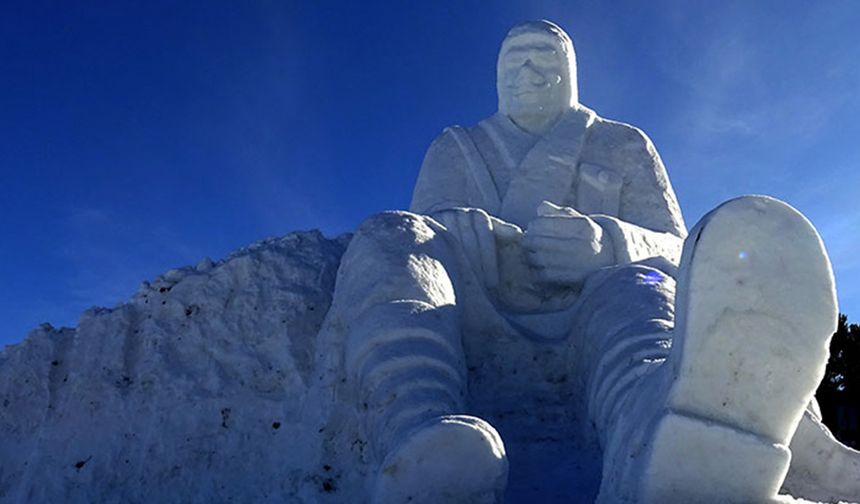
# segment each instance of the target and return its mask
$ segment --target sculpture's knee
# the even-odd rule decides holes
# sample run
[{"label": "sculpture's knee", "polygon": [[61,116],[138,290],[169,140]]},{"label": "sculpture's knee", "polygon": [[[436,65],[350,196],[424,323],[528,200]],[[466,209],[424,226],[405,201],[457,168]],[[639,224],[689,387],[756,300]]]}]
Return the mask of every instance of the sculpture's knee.
[{"label": "sculpture's knee", "polygon": [[382,244],[386,250],[410,249],[436,239],[439,228],[438,224],[429,217],[404,211],[386,211],[367,218],[357,229],[354,240],[365,241],[370,241],[376,244]]},{"label": "sculpture's knee", "polygon": [[336,299],[349,299],[353,303],[349,310],[353,313],[360,313],[377,304],[400,300],[413,300],[436,306],[452,305],[456,302],[452,280],[457,263],[457,258],[449,242],[440,235],[438,225],[428,217],[406,212],[385,212],[370,217],[359,228],[342,259],[337,282]]},{"label": "sculpture's knee", "polygon": [[636,264],[631,264],[606,269],[599,272],[588,279],[582,293],[584,301],[581,312],[592,320],[598,320],[615,323],[627,323],[638,320],[662,319],[671,321],[675,319],[673,307],[676,284],[675,280],[661,271],[650,267]]}]

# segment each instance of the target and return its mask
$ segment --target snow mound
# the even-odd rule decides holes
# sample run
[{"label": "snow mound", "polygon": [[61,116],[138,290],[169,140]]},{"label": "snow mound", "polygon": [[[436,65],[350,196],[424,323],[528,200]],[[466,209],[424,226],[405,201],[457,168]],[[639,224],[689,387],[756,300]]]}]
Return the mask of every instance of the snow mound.
[{"label": "snow mound", "polygon": [[0,357],[0,502],[285,502],[311,502],[315,493],[333,490],[326,467],[313,465],[319,454],[319,426],[303,414],[313,367],[316,337],[331,300],[338,264],[350,236],[327,239],[315,231],[258,242],[217,263],[205,259],[197,266],[171,270],[149,284],[145,282],[129,302],[112,309],[91,309],[84,313],[77,328],[56,329],[46,324],[32,332],[23,343],[5,348]]}]

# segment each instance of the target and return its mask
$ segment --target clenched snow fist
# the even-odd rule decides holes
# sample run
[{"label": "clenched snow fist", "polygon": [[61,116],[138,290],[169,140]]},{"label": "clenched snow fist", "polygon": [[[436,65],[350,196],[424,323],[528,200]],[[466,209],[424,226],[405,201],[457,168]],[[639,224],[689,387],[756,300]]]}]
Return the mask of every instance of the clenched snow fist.
[{"label": "clenched snow fist", "polygon": [[704,217],[691,233],[686,242],[678,280],[676,337],[669,363],[671,375],[663,417],[658,420],[645,459],[642,502],[743,502],[762,502],[777,494],[791,458],[787,447],[824,372],[830,338],[836,326],[837,309],[831,266],[819,236],[807,219],[785,203],[768,197],[750,196],[728,201]]},{"label": "clenched snow fist", "polygon": [[491,425],[476,417],[461,415],[451,415],[431,419],[407,436],[381,464],[374,488],[373,504],[494,504],[501,503],[507,481],[508,465],[504,445],[499,435]]},{"label": "clenched snow fist", "polygon": [[545,200],[537,209],[538,217],[528,224],[523,240],[529,262],[537,271],[539,277],[543,283],[568,286],[582,282],[589,274],[601,268],[615,264],[615,259],[611,241],[600,226],[592,219],[569,207],[561,207]]}]

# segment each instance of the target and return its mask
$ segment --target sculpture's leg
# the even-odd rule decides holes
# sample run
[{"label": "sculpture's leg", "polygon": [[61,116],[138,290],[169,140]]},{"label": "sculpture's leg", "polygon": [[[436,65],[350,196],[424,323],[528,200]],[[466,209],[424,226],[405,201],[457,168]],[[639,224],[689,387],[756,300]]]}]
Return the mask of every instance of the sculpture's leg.
[{"label": "sculpture's leg", "polygon": [[787,446],[823,374],[828,351],[827,344],[837,322],[832,272],[821,241],[811,224],[790,206],[766,197],[747,197],[729,201],[702,219],[687,240],[679,273],[676,301],[677,315],[674,346],[665,364],[639,381],[636,392],[627,395],[617,417],[610,420],[605,447],[605,469],[600,498],[607,503],[625,500],[637,502],[767,502],[775,498],[785,476],[790,457]]},{"label": "sculpture's leg", "polygon": [[675,280],[657,269],[640,265],[627,265],[601,271],[589,278],[581,295],[582,301],[574,327],[578,343],[575,353],[576,361],[573,366],[584,381],[585,407],[602,445],[608,442],[607,436],[621,411],[626,397],[636,393],[643,377],[657,370],[668,355],[671,347],[674,315]]},{"label": "sculpture's leg", "polygon": [[359,411],[364,415],[367,435],[379,465],[372,501],[376,503],[412,502],[416,503],[495,502],[503,492],[507,473],[507,463],[502,442],[495,430],[481,419],[464,415],[465,367],[456,302],[455,285],[463,257],[443,228],[428,218],[406,213],[386,213],[374,217],[363,224],[353,239],[341,265],[333,307],[350,315],[343,317],[346,331],[346,363],[348,376],[357,391]]}]

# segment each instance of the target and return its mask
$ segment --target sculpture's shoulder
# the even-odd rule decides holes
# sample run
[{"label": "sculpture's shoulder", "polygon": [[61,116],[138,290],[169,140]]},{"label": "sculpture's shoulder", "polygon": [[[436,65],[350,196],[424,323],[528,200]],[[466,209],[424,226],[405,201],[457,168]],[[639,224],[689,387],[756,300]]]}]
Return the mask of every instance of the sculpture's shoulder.
[{"label": "sculpture's shoulder", "polygon": [[473,125],[465,126],[457,124],[446,127],[435,138],[428,149],[424,159],[423,169],[463,171],[468,163],[485,164],[481,160],[493,150],[493,146],[500,142],[504,143],[503,134],[508,126],[500,114],[494,114]]},{"label": "sculpture's shoulder", "polygon": [[599,158],[593,160],[612,159],[613,163],[623,167],[631,167],[640,166],[645,161],[656,161],[660,161],[653,143],[643,130],[630,124],[601,117],[594,112],[594,118],[590,126],[584,154],[584,158]]},{"label": "sculpture's shoulder", "polygon": [[445,128],[442,132],[437,135],[426,151],[413,192],[413,196],[410,206],[411,212],[428,214],[441,209],[459,206],[465,206],[469,195],[465,192],[466,178],[466,160],[463,152],[462,143],[467,130],[463,126],[453,125]]},{"label": "sculpture's shoulder", "polygon": [[431,143],[425,155],[424,162],[424,166],[441,164],[443,166],[450,166],[449,162],[462,157],[462,143],[465,135],[471,135],[471,130],[476,127],[466,127],[456,124],[444,128],[435,138]]},{"label": "sculpture's shoulder", "polygon": [[621,203],[620,214],[629,221],[650,229],[667,232],[680,236],[686,235],[686,230],[679,206],[664,165],[651,139],[639,128],[627,123],[603,118],[596,114],[589,128],[586,144],[583,150],[582,161],[611,169],[622,177]]},{"label": "sculpture's shoulder", "polygon": [[462,134],[472,128],[456,124],[445,127],[435,138],[431,144],[431,147],[441,144],[444,145],[450,145],[455,144],[455,138],[458,134]]},{"label": "sculpture's shoulder", "polygon": [[421,168],[422,170],[431,170],[435,171],[442,170],[448,171],[461,169],[460,165],[463,158],[463,142],[466,135],[469,135],[469,128],[455,124],[444,129],[436,137],[427,149]]}]

